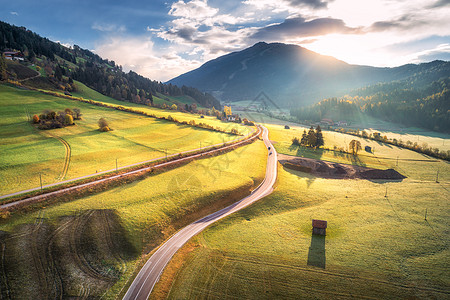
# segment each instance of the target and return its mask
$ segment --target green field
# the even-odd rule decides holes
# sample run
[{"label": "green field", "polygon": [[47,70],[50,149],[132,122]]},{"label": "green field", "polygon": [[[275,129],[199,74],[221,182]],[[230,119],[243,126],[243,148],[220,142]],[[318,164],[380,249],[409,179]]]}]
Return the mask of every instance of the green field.
[{"label": "green field", "polygon": [[[225,134],[178,124],[171,122],[124,112],[43,94],[38,92],[0,85],[0,108],[3,114],[0,123],[0,195],[40,186],[40,177],[44,185],[115,168],[117,163],[119,167],[163,156],[180,152],[204,146],[216,144],[235,139],[235,135]],[[37,129],[28,122],[28,115],[40,114],[45,108],[59,111],[76,107],[81,108],[82,120],[76,121],[76,125],[58,129],[43,131]],[[148,108],[147,111],[160,115],[169,115],[186,120],[201,120],[198,115],[193,115]],[[97,122],[102,117],[108,120],[113,130],[105,133],[99,132]],[[123,102],[113,100],[86,88],[85,92],[91,98],[123,104]],[[228,125],[210,117],[207,122],[224,127]],[[64,141],[70,145],[70,161],[69,161]],[[242,125],[241,130],[247,130]]]},{"label": "green field", "polygon": [[[123,106],[124,107],[131,108],[150,114],[152,114],[158,117],[168,117],[169,115],[180,121],[189,121],[194,119],[198,123],[203,123],[220,128],[229,132],[234,128],[241,134],[247,134],[250,130],[249,128],[241,124],[230,122],[224,122],[212,116],[205,116],[202,118],[198,115],[156,108],[134,103],[117,100],[103,95],[93,90],[79,82],[77,82],[77,92],[72,94],[77,97],[82,97],[86,99],[93,99],[104,103]],[[164,101],[169,107],[172,103],[158,97],[154,96],[154,101]]]},{"label": "green field", "polygon": [[[349,128],[364,130],[369,133],[378,132],[383,136],[385,135],[390,139],[396,139],[405,142],[409,140],[413,143],[416,142],[420,145],[426,144],[431,147],[436,147],[442,150],[446,151],[450,150],[450,136],[449,134],[434,132],[423,129],[411,127],[404,127],[400,125],[365,116],[364,122],[357,124],[352,124]],[[269,125],[288,125],[297,130],[301,130],[300,137],[303,129],[307,128],[295,123],[290,122],[270,117],[262,113],[240,111],[238,112],[243,118],[245,117],[260,123]],[[327,143],[332,146],[333,139]]]},{"label": "green field", "polygon": [[[45,268],[54,264],[61,275],[64,288],[64,297],[76,297],[87,293],[92,297],[116,298],[136,269],[144,261],[139,254],[149,252],[178,229],[208,213],[215,211],[245,196],[263,180],[265,169],[265,156],[267,152],[261,140],[223,155],[191,162],[187,165],[97,194],[66,203],[58,204],[29,213],[16,213],[6,220],[0,220],[0,242],[6,245],[6,272],[12,294],[19,299],[31,294],[39,298],[47,298],[49,290],[57,292],[52,280],[53,272],[40,273],[40,264]],[[79,261],[78,256],[90,262],[91,268],[103,274],[89,277],[84,260]],[[104,218],[110,219],[112,230],[107,230]],[[45,280],[47,289],[38,286],[41,280]],[[114,247],[117,240],[128,247]],[[54,256],[48,257],[45,249],[51,249]],[[44,218],[43,224],[39,225],[40,215]],[[20,244],[23,249],[14,252]],[[107,243],[110,235],[113,242]],[[35,240],[42,241],[33,246]],[[58,251],[59,247],[67,247]]]},{"label": "green field", "polygon": [[[450,296],[450,282],[448,272],[450,265],[450,251],[448,247],[450,219],[449,195],[450,185],[450,165],[446,162],[436,161],[418,153],[396,147],[375,143],[378,165],[372,157],[361,157],[361,163],[385,168],[392,167],[409,177],[401,181],[359,180],[342,180],[318,178],[308,174],[285,169],[279,164],[279,176],[274,193],[253,205],[217,223],[199,235],[188,245],[173,260],[186,262],[175,272],[171,264],[155,289],[161,294],[165,282],[173,280],[168,289],[170,299],[214,298],[227,299],[290,299],[315,298],[342,299],[350,298],[403,299],[444,299]],[[279,126],[269,126],[270,138],[281,153],[296,154],[296,150],[289,150],[287,143],[294,131],[283,129]],[[311,219],[328,220],[327,237],[312,236]],[[332,133],[325,135],[326,145],[343,146],[351,137]],[[305,156],[348,162],[348,158],[336,157],[327,153],[302,153]],[[437,168],[439,168],[439,183],[435,182]],[[399,166],[395,165],[399,155]],[[423,219],[427,211],[427,220]]]}]

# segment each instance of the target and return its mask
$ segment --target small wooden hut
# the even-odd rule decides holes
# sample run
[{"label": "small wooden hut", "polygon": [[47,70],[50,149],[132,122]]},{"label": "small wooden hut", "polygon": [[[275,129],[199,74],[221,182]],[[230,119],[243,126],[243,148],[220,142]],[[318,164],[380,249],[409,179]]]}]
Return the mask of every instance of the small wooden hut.
[{"label": "small wooden hut", "polygon": [[326,235],[327,221],[323,220],[317,220],[313,219],[312,222],[313,230],[313,234],[318,235]]}]

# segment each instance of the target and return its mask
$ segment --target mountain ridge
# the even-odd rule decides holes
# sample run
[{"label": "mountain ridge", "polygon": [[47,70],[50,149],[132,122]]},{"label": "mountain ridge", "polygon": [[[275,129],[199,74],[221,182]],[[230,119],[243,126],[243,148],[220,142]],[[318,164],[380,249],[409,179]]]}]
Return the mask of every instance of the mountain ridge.
[{"label": "mountain ridge", "polygon": [[209,93],[224,101],[232,101],[253,99],[262,91],[281,106],[295,107],[315,103],[326,97],[341,96],[354,89],[378,83],[404,79],[424,69],[432,68],[434,64],[448,64],[448,62],[438,61],[421,64],[408,64],[392,68],[349,64],[333,57],[319,54],[300,46],[289,44],[260,42],[243,50],[230,53],[209,61],[196,69],[180,75],[168,81],[167,83],[192,86]]}]

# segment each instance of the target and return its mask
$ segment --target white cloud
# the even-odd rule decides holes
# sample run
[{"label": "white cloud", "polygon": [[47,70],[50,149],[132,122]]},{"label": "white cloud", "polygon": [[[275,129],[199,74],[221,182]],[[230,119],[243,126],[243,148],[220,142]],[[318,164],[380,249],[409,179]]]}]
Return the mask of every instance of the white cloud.
[{"label": "white cloud", "polygon": [[126,27],[123,25],[119,26],[114,24],[104,24],[94,23],[91,27],[92,29],[97,30],[103,32],[120,32],[118,33],[124,32],[126,31]]},{"label": "white cloud", "polygon": [[413,63],[418,63],[426,61],[428,61],[431,59],[429,58],[434,59],[436,55],[442,56],[442,54],[446,54],[447,57],[450,57],[450,43],[445,43],[447,44],[441,44],[434,48],[430,49],[428,49],[409,55],[408,60],[412,62]]},{"label": "white cloud", "polygon": [[18,12],[14,11],[11,11],[10,14],[13,15],[18,16],[19,15]]},{"label": "white cloud", "polygon": [[[178,0],[169,7],[167,14],[173,19],[159,27],[147,27],[146,31],[156,42],[160,38],[170,43],[170,47],[163,50],[158,49],[149,37],[129,37],[116,35],[100,42],[96,48],[97,53],[122,65],[126,71],[131,69],[152,79],[166,80],[200,66],[204,62],[229,52],[243,49],[257,42],[254,34],[274,24],[278,24],[279,34],[273,34],[269,41],[291,43],[301,45],[319,53],[336,57],[349,63],[382,66],[394,66],[406,63],[422,61],[426,57],[430,58],[439,53],[447,53],[450,42],[443,45],[427,45],[420,49],[405,49],[394,51],[394,45],[423,40],[431,36],[450,36],[450,24],[448,18],[450,14],[450,6],[435,6],[436,0],[411,0],[407,1],[391,0],[243,0],[231,9],[227,6],[226,14],[221,6],[213,7],[205,0]],[[342,32],[338,30],[328,32],[324,35],[313,30],[298,32],[293,29],[285,33],[287,19],[291,24],[293,19],[304,19],[304,23],[312,26],[320,20],[332,20],[353,30]],[[114,32],[125,32],[126,28],[116,25],[95,23],[92,28],[110,35]]]},{"label": "white cloud", "polygon": [[209,7],[206,0],[202,1],[203,0],[195,0],[187,2],[180,0],[172,5],[169,14],[176,17],[181,17],[191,19],[199,20],[203,20],[213,16],[218,13],[219,9],[215,8]]},{"label": "white cloud", "polygon": [[188,70],[194,69],[200,66],[201,62],[194,60],[186,60],[179,56],[176,51],[169,49],[158,51],[154,49],[154,44],[150,38],[129,37],[121,36],[111,36],[98,43],[95,47],[95,52],[106,59],[114,60],[117,64],[122,65],[124,71],[132,70],[153,80],[165,81],[174,77]]}]

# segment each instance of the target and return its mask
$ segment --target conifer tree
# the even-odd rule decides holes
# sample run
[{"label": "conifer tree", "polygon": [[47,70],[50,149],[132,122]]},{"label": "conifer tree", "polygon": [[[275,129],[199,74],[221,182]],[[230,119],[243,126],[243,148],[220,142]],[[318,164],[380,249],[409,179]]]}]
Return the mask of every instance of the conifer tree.
[{"label": "conifer tree", "polygon": [[318,147],[322,146],[324,145],[324,141],[323,136],[320,125],[318,125],[316,129],[316,142],[315,146]]}]

